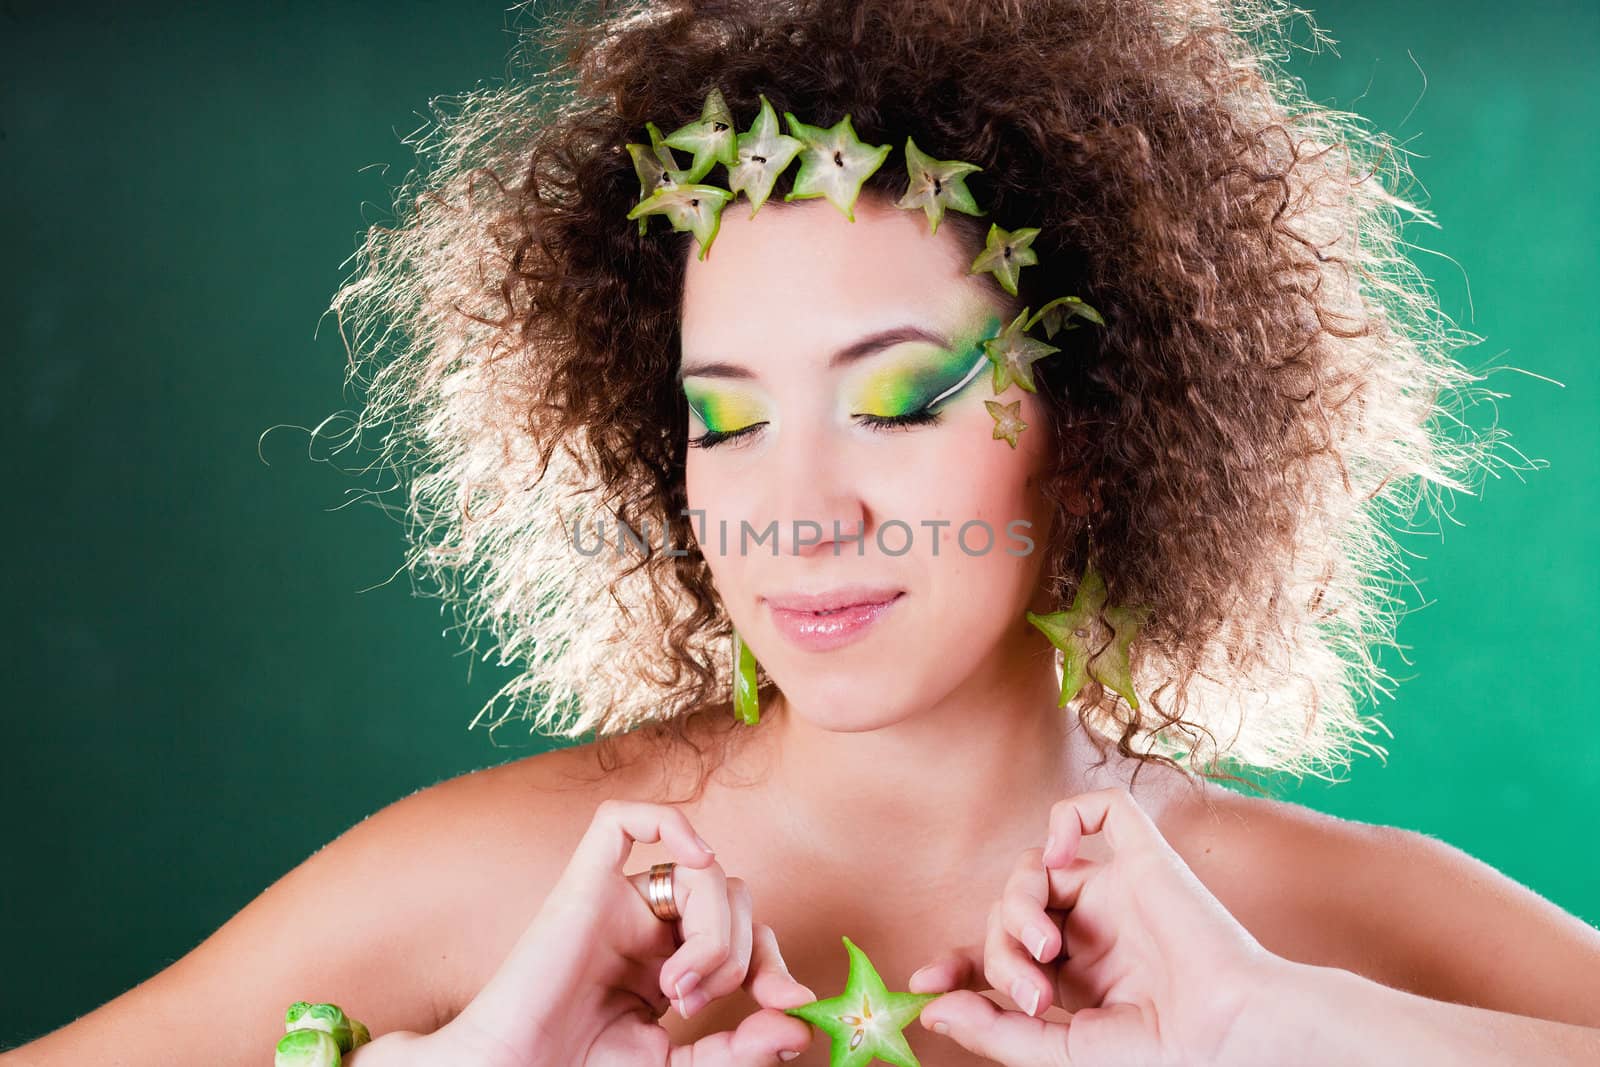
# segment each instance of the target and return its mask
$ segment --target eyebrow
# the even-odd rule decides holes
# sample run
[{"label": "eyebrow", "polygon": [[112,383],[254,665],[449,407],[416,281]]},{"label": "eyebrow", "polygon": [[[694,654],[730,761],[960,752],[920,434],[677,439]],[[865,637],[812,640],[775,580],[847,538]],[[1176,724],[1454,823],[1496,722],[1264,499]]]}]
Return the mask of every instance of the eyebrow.
[{"label": "eyebrow", "polygon": [[[927,341],[948,349],[950,341],[942,335],[915,325],[903,325],[867,335],[838,350],[829,360],[828,369],[834,369],[895,345],[912,341]],[[747,368],[724,362],[709,362],[680,368],[677,375],[680,380],[686,376],[750,379],[757,377]]]}]

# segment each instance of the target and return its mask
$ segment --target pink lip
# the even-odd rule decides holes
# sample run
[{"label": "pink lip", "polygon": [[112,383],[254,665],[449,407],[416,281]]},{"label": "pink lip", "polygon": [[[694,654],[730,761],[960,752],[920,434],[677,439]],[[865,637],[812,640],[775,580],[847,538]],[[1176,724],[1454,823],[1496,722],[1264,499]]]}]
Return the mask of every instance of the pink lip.
[{"label": "pink lip", "polygon": [[[834,593],[811,597],[793,596],[767,599],[775,627],[791,642],[808,651],[821,652],[848,645],[864,636],[873,623],[903,597],[903,590],[890,593],[862,593],[842,590]],[[818,614],[823,608],[806,609],[807,603],[819,603],[833,610],[828,614]],[[878,599],[862,599],[871,596]]]}]

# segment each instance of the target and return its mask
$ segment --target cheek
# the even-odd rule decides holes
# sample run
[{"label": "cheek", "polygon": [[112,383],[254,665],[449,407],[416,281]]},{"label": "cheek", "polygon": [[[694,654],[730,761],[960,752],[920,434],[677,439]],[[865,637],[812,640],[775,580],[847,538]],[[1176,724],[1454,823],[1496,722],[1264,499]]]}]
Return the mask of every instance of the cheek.
[{"label": "cheek", "polygon": [[719,523],[726,522],[729,529],[738,530],[740,495],[739,488],[726,472],[719,476],[716,472],[716,462],[699,459],[692,448],[685,462],[685,495],[690,514],[687,521],[692,535],[698,540],[703,530],[704,540],[699,546],[719,590],[730,590],[736,587],[740,556],[732,551],[725,555],[719,554],[718,537]]}]

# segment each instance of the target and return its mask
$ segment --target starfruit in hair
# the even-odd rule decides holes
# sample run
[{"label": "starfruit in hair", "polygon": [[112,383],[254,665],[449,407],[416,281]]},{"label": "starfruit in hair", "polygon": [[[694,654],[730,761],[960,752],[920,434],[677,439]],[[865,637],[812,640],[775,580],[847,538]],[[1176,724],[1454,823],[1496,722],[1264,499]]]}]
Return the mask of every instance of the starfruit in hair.
[{"label": "starfruit in hair", "polygon": [[904,152],[908,181],[907,192],[895,203],[899,208],[925,210],[931,223],[930,232],[935,234],[946,208],[977,216],[985,215],[965,185],[965,175],[982,170],[976,165],[957,160],[936,160],[920,151],[908,135]]},{"label": "starfruit in hair", "polygon": [[722,208],[735,195],[725,189],[705,184],[687,184],[663,187],[643,200],[630,211],[628,218],[639,218],[658,213],[666,216],[675,230],[692,232],[699,245],[698,259],[704,260],[719,229]]},{"label": "starfruit in hair", "polygon": [[1013,231],[1007,231],[992,223],[986,238],[986,249],[975,258],[969,270],[969,274],[992,272],[1003,289],[1013,296],[1017,295],[1017,280],[1023,267],[1038,263],[1037,253],[1030,247],[1033,240],[1041,231],[1037,228],[1023,228]]},{"label": "starfruit in hair", "polygon": [[[693,183],[687,171],[678,168],[671,151],[653,122],[645,122],[651,141],[649,146],[631,142],[625,146],[632,157],[636,173],[640,180],[640,203],[644,202],[657,191],[679,185]],[[647,232],[648,220],[645,214],[639,214],[638,231],[641,236]],[[630,213],[629,218],[636,217]]]},{"label": "starfruit in hair", "polygon": [[759,114],[748,131],[738,134],[736,141],[737,162],[728,167],[729,177],[728,187],[735,195],[742,191],[750,201],[752,218],[770,195],[777,179],[804,146],[801,140],[781,133],[774,109],[764,95],[760,95],[761,107]]},{"label": "starfruit in hair", "polygon": [[687,182],[700,182],[718,161],[730,167],[738,161],[733,116],[719,88],[712,87],[704,102],[701,117],[675,130],[663,139],[667,146],[693,152],[693,160],[687,171]]},{"label": "starfruit in hair", "polygon": [[880,167],[891,151],[891,146],[865,144],[855,135],[849,113],[833,126],[826,128],[811,126],[800,122],[787,110],[785,116],[792,134],[804,144],[799,156],[800,163],[792,191],[785,196],[786,201],[825,197],[841,211],[849,221],[854,222],[853,206],[866,179]]},{"label": "starfruit in hair", "polygon": [[1060,328],[1073,329],[1077,324],[1066,321],[1075,316],[1081,317],[1100,325],[1104,325],[1104,319],[1095,309],[1076,296],[1063,296],[1051,300],[1037,311],[1028,322],[1026,328],[1031,330],[1036,323],[1043,323],[1047,337],[1052,338]]}]

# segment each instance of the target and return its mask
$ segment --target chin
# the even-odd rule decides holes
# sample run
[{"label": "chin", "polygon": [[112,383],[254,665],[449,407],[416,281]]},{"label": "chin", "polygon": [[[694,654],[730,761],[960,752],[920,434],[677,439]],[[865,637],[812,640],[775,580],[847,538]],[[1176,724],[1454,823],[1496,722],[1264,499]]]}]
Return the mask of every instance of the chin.
[{"label": "chin", "polygon": [[[895,724],[913,712],[910,704],[906,702],[903,686],[908,676],[900,669],[895,669],[868,681],[851,674],[828,680],[826,684],[807,685],[795,690],[785,690],[786,697],[794,714],[818,727],[841,733],[867,732]],[[889,691],[898,682],[903,690],[894,694]]]}]

